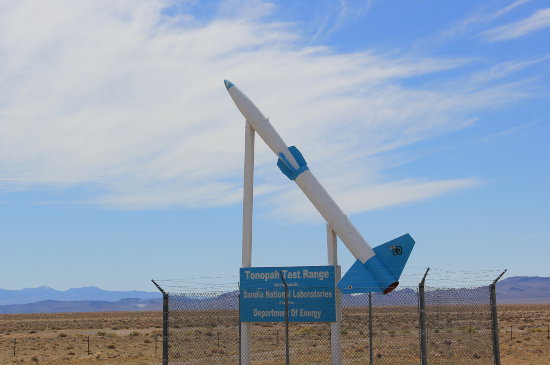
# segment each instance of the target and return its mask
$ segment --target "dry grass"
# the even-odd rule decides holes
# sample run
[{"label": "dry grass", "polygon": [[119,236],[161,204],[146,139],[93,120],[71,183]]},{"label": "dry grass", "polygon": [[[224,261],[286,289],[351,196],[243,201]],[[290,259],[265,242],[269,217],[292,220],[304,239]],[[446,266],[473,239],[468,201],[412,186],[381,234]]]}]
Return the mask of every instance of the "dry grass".
[{"label": "dry grass", "polygon": [[[0,315],[0,364],[113,365],[145,365],[161,363],[161,330],[162,316],[160,312],[116,312],[112,313],[84,313],[17,315]],[[185,364],[236,364],[238,356],[238,336],[237,313],[226,311],[202,311],[201,316],[188,312],[181,316],[171,313],[171,336],[179,339],[180,345],[171,348],[172,359],[186,359]],[[490,328],[484,310],[477,313],[473,308],[456,307],[442,309],[428,320],[431,326],[430,343],[430,364],[490,364]],[[547,337],[547,326],[550,322],[550,305],[499,305],[501,356],[503,365],[550,365],[550,341]],[[403,307],[398,310],[378,307],[374,323],[375,336],[373,341],[375,364],[418,364],[418,333],[416,307]],[[290,328],[292,365],[329,363],[330,341],[328,324],[292,324]],[[368,319],[365,308],[350,308],[345,310],[342,334],[345,364],[368,364],[369,353],[368,332]],[[259,323],[251,326],[254,365],[272,365],[284,363],[284,328],[281,324]],[[16,339],[16,357],[13,356],[13,343]],[[87,347],[88,336],[90,340],[90,356]],[[158,351],[155,356],[155,338]]]},{"label": "dry grass", "polygon": [[501,357],[503,365],[546,365],[550,364],[550,340],[548,337],[548,325],[550,325],[550,304],[544,305],[503,305],[499,306],[499,320]]},{"label": "dry grass", "polygon": [[[162,314],[158,312],[115,312],[111,313],[74,313],[52,314],[0,315],[0,364],[48,364],[111,365],[116,364],[141,365],[158,364],[161,358],[162,346]],[[14,339],[16,343],[16,356],[13,356]],[[90,340],[90,355],[88,355],[88,336]],[[155,340],[157,347],[157,354],[155,357]]]}]

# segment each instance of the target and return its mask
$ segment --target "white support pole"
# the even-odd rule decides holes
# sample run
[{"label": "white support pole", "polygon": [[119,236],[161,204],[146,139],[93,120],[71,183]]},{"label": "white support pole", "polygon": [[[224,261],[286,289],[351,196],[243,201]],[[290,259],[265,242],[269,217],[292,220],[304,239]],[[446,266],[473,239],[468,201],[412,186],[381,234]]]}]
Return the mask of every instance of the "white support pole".
[{"label": "white support pole", "polygon": [[336,234],[328,224],[326,225],[327,233],[327,246],[328,260],[328,264],[334,266],[338,266],[337,251],[337,238]]},{"label": "white support pole", "polygon": [[[247,120],[245,130],[245,151],[243,201],[243,220],[242,243],[242,267],[251,267],[252,239],[253,194],[254,160],[254,147],[255,131]],[[250,353],[250,339],[249,324],[245,322],[241,322],[241,358],[240,365],[249,365],[251,360]]]},{"label": "white support pole", "polygon": [[[341,295],[340,291],[336,286],[336,321],[331,324],[331,343],[332,365],[341,365],[342,361],[341,334],[341,320],[342,316],[341,309]],[[341,270],[338,264],[337,253],[337,238],[336,234],[331,227],[327,223],[326,227],[327,231],[327,242],[328,264],[335,267],[335,280],[337,284],[341,277]]]},{"label": "white support pole", "polygon": [[243,220],[242,243],[242,267],[251,267],[252,237],[253,196],[254,164],[254,146],[255,132],[250,123],[246,122],[245,133],[245,153],[243,195]]}]

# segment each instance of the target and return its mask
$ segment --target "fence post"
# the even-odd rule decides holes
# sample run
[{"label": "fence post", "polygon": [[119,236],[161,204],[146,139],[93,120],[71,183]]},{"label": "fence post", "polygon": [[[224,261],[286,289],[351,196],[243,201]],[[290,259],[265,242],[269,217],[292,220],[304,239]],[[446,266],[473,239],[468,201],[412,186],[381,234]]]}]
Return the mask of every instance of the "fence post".
[{"label": "fence post", "polygon": [[163,352],[162,365],[168,365],[168,361],[169,355],[168,356],[169,348],[169,294],[162,289],[159,284],[158,284],[153,280],[151,280],[153,283],[162,294],[163,296]]},{"label": "fence post", "polygon": [[336,234],[328,224],[326,226],[327,240],[328,265],[334,266],[335,272],[335,307],[336,315],[335,321],[330,323],[330,336],[332,365],[341,365],[342,363],[341,329],[342,315],[342,295],[336,284],[338,283],[341,278],[341,268],[338,264],[337,251],[337,238]]},{"label": "fence post", "polygon": [[499,336],[498,321],[497,312],[496,289],[496,284],[505,273],[508,270],[504,270],[493,282],[489,287],[490,289],[490,302],[491,308],[492,330],[492,336],[494,361],[494,365],[500,365],[500,357]]},{"label": "fence post", "polygon": [[239,336],[238,340],[239,356],[239,365],[243,364],[242,363],[242,344],[241,340],[242,332],[242,323],[240,319],[241,300],[241,296],[240,293],[241,293],[240,289],[240,285],[239,284],[238,304],[238,320]]},{"label": "fence post", "polygon": [[373,318],[372,311],[372,292],[368,292],[369,304],[368,306],[369,310],[369,328],[368,326],[369,334],[369,365],[373,365],[373,339],[372,322]]},{"label": "fence post", "polygon": [[164,293],[163,296],[163,365],[168,365],[169,357],[169,297],[168,293]]},{"label": "fence post", "polygon": [[425,300],[425,280],[427,275],[429,271],[428,267],[419,285],[419,321],[420,343],[420,349],[421,365],[428,365],[427,352],[427,332],[426,323]]},{"label": "fence post", "polygon": [[289,326],[288,328],[289,322],[289,318],[288,297],[288,287],[286,282],[281,272],[279,272],[281,280],[284,286],[285,292],[285,364],[288,365],[290,364],[289,359]]}]

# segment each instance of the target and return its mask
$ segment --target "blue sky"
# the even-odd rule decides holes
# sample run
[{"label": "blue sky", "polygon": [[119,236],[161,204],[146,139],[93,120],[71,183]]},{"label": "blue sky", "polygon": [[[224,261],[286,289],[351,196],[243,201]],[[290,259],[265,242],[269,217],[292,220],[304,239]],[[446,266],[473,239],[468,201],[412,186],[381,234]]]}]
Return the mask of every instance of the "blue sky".
[{"label": "blue sky", "polygon": [[[0,200],[1,288],[12,289],[45,285],[60,289],[92,285],[108,289],[152,289],[149,278],[178,278],[191,282],[236,282],[241,254],[241,210],[244,121],[225,90],[222,79],[230,79],[254,100],[289,144],[299,146],[311,168],[369,242],[376,245],[408,232],[418,241],[406,272],[412,280],[427,266],[450,272],[475,272],[478,278],[508,267],[509,275],[550,275],[549,155],[550,67],[550,7],[546,1],[527,0],[489,1],[161,1],[0,1]],[[325,224],[296,187],[277,170],[272,152],[257,138],[256,157],[253,265],[261,266],[326,264]],[[345,247],[339,247],[339,259],[345,271],[355,261]]]}]

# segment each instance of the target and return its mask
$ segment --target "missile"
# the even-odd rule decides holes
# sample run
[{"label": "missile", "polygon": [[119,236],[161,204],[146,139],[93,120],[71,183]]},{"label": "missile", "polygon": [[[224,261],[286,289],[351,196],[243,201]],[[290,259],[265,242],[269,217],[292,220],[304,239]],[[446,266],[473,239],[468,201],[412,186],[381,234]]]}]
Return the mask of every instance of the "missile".
[{"label": "missile", "polygon": [[415,242],[409,234],[400,237],[372,249],[348,218],[312,173],[300,151],[294,146],[288,147],[269,121],[249,98],[236,86],[228,80],[223,80],[228,92],[239,110],[255,131],[275,154],[278,158],[277,165],[283,174],[296,183],[320,214],[357,260],[339,282],[338,287],[345,293],[376,292],[389,293],[399,285],[398,281]]}]

